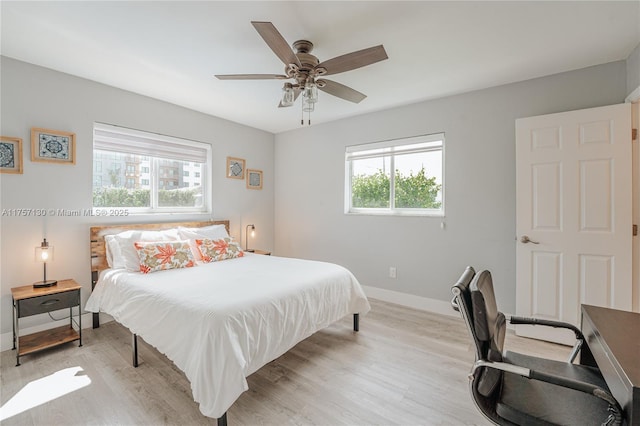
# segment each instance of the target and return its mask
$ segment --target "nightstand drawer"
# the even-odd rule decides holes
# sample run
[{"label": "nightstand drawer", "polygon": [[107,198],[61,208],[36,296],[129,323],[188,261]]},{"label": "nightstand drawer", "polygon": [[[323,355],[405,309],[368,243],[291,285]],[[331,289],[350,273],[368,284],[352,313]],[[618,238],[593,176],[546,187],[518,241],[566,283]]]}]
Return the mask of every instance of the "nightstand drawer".
[{"label": "nightstand drawer", "polygon": [[17,302],[18,318],[24,317],[71,307],[79,305],[79,291],[68,291],[65,292],[19,300]]}]

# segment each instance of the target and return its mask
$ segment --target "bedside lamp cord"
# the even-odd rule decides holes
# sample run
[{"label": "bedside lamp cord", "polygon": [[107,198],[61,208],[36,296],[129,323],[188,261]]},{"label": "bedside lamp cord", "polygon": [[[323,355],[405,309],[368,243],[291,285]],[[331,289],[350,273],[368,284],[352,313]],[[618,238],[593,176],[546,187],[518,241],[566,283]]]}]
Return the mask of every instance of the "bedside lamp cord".
[{"label": "bedside lamp cord", "polygon": [[[50,313],[52,312],[47,312],[50,318],[54,321],[60,321],[65,320],[70,318],[70,315],[67,315],[61,318],[56,318]],[[72,317],[71,319],[74,324],[79,328],[80,327],[78,323],[75,318]],[[82,314],[80,313],[79,313],[80,315]]]}]

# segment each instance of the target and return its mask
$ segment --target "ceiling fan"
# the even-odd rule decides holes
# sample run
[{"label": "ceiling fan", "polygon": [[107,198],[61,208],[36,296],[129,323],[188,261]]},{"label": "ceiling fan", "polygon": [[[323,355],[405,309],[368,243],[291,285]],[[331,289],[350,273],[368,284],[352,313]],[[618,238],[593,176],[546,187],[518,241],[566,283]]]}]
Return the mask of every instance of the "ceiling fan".
[{"label": "ceiling fan", "polygon": [[254,27],[267,44],[285,65],[285,74],[247,74],[215,75],[219,80],[255,80],[270,79],[293,80],[295,82],[285,82],[283,89],[283,95],[278,107],[291,107],[302,92],[303,96],[303,112],[312,112],[318,99],[318,90],[354,103],[359,103],[367,96],[341,83],[321,78],[328,75],[337,74],[366,66],[384,60],[388,59],[385,49],[380,45],[342,55],[326,61],[320,62],[318,58],[310,53],[314,47],[310,41],[304,40],[295,41],[292,46],[296,51],[295,53],[283,37],[271,22],[263,22],[251,21]]}]

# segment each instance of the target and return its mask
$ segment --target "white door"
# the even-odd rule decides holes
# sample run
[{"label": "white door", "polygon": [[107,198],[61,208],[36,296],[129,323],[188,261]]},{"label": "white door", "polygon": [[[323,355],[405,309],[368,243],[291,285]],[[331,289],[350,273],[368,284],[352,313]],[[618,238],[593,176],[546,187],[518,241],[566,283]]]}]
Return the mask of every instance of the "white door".
[{"label": "white door", "polygon": [[[627,310],[632,310],[632,181],[631,108],[630,103],[520,119],[516,120],[516,186],[517,190],[516,315],[557,320],[579,325],[581,303]],[[573,344],[573,334],[564,330],[530,326],[515,326],[518,335],[569,344]]]}]

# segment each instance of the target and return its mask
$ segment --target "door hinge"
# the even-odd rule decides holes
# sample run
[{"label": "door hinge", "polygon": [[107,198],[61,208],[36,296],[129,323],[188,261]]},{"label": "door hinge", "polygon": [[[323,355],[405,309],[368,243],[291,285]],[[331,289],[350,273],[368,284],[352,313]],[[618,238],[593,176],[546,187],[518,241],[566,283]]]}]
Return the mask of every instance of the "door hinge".
[{"label": "door hinge", "polygon": [[632,141],[633,141],[637,140],[638,136],[638,129],[632,129]]},{"label": "door hinge", "polygon": [[633,226],[633,231],[632,235],[635,236],[639,235],[638,234],[638,226],[639,225],[635,224]]}]

